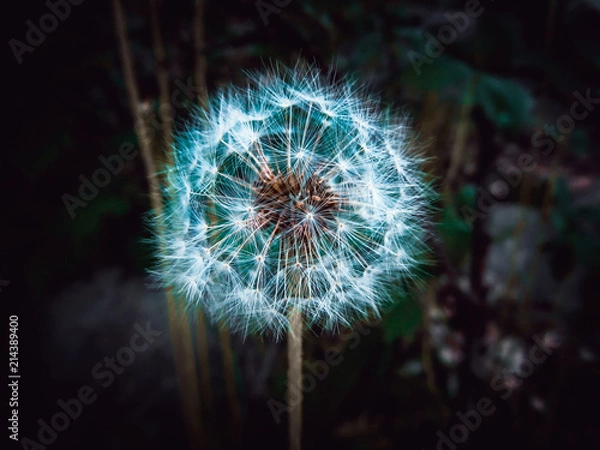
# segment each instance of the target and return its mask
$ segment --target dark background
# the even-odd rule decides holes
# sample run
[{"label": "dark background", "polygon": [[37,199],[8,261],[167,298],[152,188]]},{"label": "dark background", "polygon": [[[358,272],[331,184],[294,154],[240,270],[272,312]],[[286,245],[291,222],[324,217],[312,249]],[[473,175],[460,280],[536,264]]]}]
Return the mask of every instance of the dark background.
[{"label": "dark background", "polygon": [[[293,0],[263,21],[254,1],[209,0],[206,9],[206,48],[209,95],[222,84],[243,82],[245,69],[259,69],[277,60],[292,65],[300,58],[366,81],[384,102],[409,114],[439,192],[431,256],[417,289],[402,298],[381,324],[365,324],[370,331],[353,348],[342,337],[308,335],[305,359],[315,361],[329,348],[342,350],[343,359],[305,398],[304,448],[430,449],[459,422],[455,413],[468,411],[483,397],[490,398],[497,410],[455,448],[563,449],[583,447],[600,439],[598,426],[600,242],[599,104],[572,128],[541,147],[534,137],[567,113],[579,94],[600,98],[600,3],[596,1],[481,1],[483,13],[417,73],[410,57],[426,54],[429,37],[450,23],[446,15],[464,12],[466,1],[345,1]],[[99,397],[47,448],[188,449],[163,294],[150,286],[145,272],[153,262],[144,218],[150,206],[142,159],[137,155],[72,219],[64,205],[63,194],[77,195],[81,175],[89,178],[101,165],[98,158],[117,154],[122,142],[137,144],[119,58],[110,1],[85,0],[18,64],[8,40],[26,41],[27,19],[37,24],[48,9],[42,1],[4,4],[3,122],[8,139],[2,153],[3,231],[0,252],[1,303],[20,318],[20,437],[36,438],[40,419],[48,421],[58,409],[57,400],[74,397],[81,385],[93,386]],[[284,343],[232,336],[242,431],[233,427],[225,393],[219,335],[213,326],[208,333],[213,408],[203,408],[207,448],[283,448],[286,444],[287,423],[276,424],[267,405],[269,397],[284,402],[286,363]],[[192,1],[158,1],[171,91],[193,75]],[[155,109],[159,105],[148,1],[123,1],[142,99]],[[105,389],[91,375],[92,367],[128,344],[136,323],[148,322],[164,333]],[[534,344],[534,335],[553,348],[552,353],[503,400],[493,383],[499,374],[516,372]],[[531,154],[537,166],[511,184],[504,181],[523,154]],[[174,111],[178,126],[185,123],[194,100]]]}]

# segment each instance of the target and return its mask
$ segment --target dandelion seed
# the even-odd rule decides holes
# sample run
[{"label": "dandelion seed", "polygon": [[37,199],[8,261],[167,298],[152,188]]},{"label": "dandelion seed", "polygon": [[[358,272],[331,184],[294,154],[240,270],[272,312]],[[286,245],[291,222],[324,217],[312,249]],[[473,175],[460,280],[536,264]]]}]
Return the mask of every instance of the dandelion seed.
[{"label": "dandelion seed", "polygon": [[271,333],[278,337],[287,331],[289,308],[299,309],[308,324],[332,330],[378,314],[391,300],[388,293],[391,282],[415,277],[414,270],[422,252],[432,192],[418,168],[420,159],[409,151],[407,129],[403,119],[374,108],[374,100],[363,95],[349,81],[331,82],[311,67],[278,68],[252,76],[248,88],[227,87],[214,100],[206,113],[199,114],[175,142],[175,163],[167,169],[166,205],[160,221],[166,225],[160,236],[159,268],[155,271],[162,283],[185,295],[189,304],[201,306],[212,319],[225,322],[233,331]]}]

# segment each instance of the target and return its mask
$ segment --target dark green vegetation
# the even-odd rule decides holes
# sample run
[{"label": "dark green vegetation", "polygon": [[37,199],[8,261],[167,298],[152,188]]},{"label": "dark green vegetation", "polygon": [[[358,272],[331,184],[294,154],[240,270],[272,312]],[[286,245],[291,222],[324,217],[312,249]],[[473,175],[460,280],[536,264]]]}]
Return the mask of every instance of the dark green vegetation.
[{"label": "dark green vegetation", "polygon": [[[418,134],[414,144],[430,158],[428,166],[440,194],[429,260],[424,262],[412,295],[401,298],[381,323],[365,324],[364,332],[341,337],[310,335],[306,342],[305,448],[412,449],[578,448],[600,439],[597,423],[599,335],[600,211],[600,4],[596,0],[423,2],[293,0],[284,6],[258,10],[254,1],[209,1],[205,12],[208,95],[223,83],[243,81],[242,70],[262,67],[275,59],[291,65],[300,57],[368,82],[385,102],[408,113]],[[94,381],[89,369],[128,342],[134,323],[165,312],[161,298],[144,290],[140,279],[152,262],[144,216],[150,208],[143,163],[133,129],[109,2],[87,2],[76,7],[33,51],[24,53],[20,65],[7,44],[5,122],[8,141],[3,152],[4,222],[0,279],[12,281],[0,293],[21,311],[23,373],[29,373],[21,421],[22,433],[35,437],[38,418],[49,418],[57,410],[56,401],[76,396],[78,388]],[[168,342],[163,353],[136,363],[89,407],[49,448],[187,448]],[[270,413],[268,399],[285,404],[285,351],[269,342],[233,341],[244,447],[282,448],[286,441],[285,413],[280,426]],[[193,80],[192,1],[158,1],[171,93],[170,108],[178,128],[184,124],[197,92]],[[160,111],[148,3],[124,1],[142,101],[150,111]],[[209,338],[214,407],[208,439],[225,447],[235,440],[229,418],[217,334],[213,328]],[[6,39],[26,40],[29,19],[36,25],[47,9],[41,1],[6,13],[11,22]],[[64,303],[65,288],[83,279],[88,287]],[[123,313],[121,303],[146,304],[146,294],[157,306]],[[90,278],[110,267],[121,268],[121,277]],[[161,124],[156,118],[154,143],[159,157]],[[122,280],[138,282],[137,290]]]}]

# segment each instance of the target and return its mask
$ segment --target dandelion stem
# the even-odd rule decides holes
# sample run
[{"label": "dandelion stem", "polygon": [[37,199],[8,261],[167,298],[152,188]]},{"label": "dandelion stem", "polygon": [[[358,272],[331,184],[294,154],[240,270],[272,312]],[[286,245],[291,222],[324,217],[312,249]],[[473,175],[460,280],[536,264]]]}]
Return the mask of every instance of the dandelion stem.
[{"label": "dandelion stem", "polygon": [[[182,406],[188,432],[192,440],[191,448],[203,448],[204,432],[202,425],[196,385],[196,371],[191,342],[191,334],[188,319],[184,313],[177,314],[178,308],[177,301],[170,287],[165,292],[167,299],[167,306],[176,372],[182,398]],[[120,0],[112,0],[115,27],[128,98],[142,155],[149,187],[151,205],[157,217],[161,217],[163,208],[159,187],[159,181],[155,174],[155,165],[152,150],[152,144],[147,129],[147,124],[142,111],[132,54],[127,34],[125,14]]]},{"label": "dandelion stem", "polygon": [[169,76],[166,67],[166,52],[160,29],[157,7],[157,0],[151,0],[151,22],[154,54],[156,59],[157,67],[156,72],[159,89],[159,110],[162,126],[164,145],[168,155],[170,155],[170,149],[173,131],[173,124],[171,111],[167,108],[171,106],[169,88]]},{"label": "dandelion stem", "polygon": [[195,3],[193,25],[193,37],[195,56],[194,54],[195,68],[195,81],[199,89],[198,94],[198,101],[201,106],[206,106],[206,71],[207,67],[205,43],[205,29],[204,25],[205,7],[205,0],[196,0]]},{"label": "dandelion stem", "polygon": [[447,179],[447,187],[452,190],[459,174],[460,169],[463,167],[469,133],[471,132],[469,118],[473,109],[474,103],[474,96],[477,85],[479,82],[480,75],[476,74],[468,83],[464,92],[462,104],[460,110],[459,122],[457,126],[451,156],[450,166],[448,170]]},{"label": "dandelion stem", "polygon": [[223,358],[225,380],[226,392],[231,411],[232,419],[232,426],[235,434],[234,439],[237,439],[236,446],[240,447],[240,409],[237,401],[235,377],[234,366],[234,357],[231,344],[231,339],[229,331],[224,325],[219,328],[219,335]]},{"label": "dandelion stem", "polygon": [[290,405],[289,428],[289,450],[301,450],[302,410],[303,397],[302,388],[302,341],[303,323],[301,311],[295,308],[291,308],[289,315],[288,352],[288,386],[296,390],[297,396],[297,401],[295,405]]},{"label": "dandelion stem", "polygon": [[[207,64],[205,38],[205,27],[204,23],[205,15],[205,0],[195,0],[193,25],[194,63],[195,82],[198,88],[198,102],[202,108],[207,106]],[[239,440],[239,407],[236,394],[234,370],[234,362],[229,332],[225,327],[221,327],[219,332],[219,336],[223,357],[226,387],[227,394],[235,429]],[[208,371],[208,354],[200,356],[201,360],[206,360],[206,370]],[[199,311],[198,320],[204,321],[204,314]],[[204,396],[208,396],[211,392],[206,392]],[[199,342],[203,336],[198,336]],[[202,352],[202,347],[199,347],[199,351]],[[205,379],[209,374],[204,374]],[[199,327],[198,333],[202,333]]]},{"label": "dandelion stem", "polygon": [[136,135],[137,135],[149,185],[151,205],[154,210],[158,213],[162,213],[162,208],[157,177],[154,172],[154,162],[151,142],[143,115],[133,62],[132,53],[127,34],[125,16],[123,8],[119,0],[113,0],[113,4],[114,18],[119,48],[130,109],[132,113],[134,122]]},{"label": "dandelion stem", "polygon": [[175,364],[186,425],[190,439],[190,449],[204,448],[206,439],[199,401],[199,395],[196,382],[197,377],[191,330],[188,317],[180,299],[176,299],[170,287],[166,289],[168,310],[169,326],[174,354]]},{"label": "dandelion stem", "polygon": [[204,411],[210,416],[214,410],[212,399],[212,395],[210,375],[210,370],[209,353],[207,336],[208,336],[205,316],[203,311],[200,308],[197,313],[196,332],[197,336],[198,356],[202,402],[204,407]]}]

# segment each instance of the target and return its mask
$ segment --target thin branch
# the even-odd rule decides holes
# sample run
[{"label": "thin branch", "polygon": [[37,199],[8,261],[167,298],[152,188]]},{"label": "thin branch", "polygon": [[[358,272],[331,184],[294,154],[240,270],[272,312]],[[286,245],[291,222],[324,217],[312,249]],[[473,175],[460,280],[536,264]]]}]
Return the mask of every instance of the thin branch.
[{"label": "thin branch", "polygon": [[158,15],[157,0],[150,0],[151,19],[151,23],[153,42],[153,47],[157,65],[156,73],[159,90],[159,112],[161,120],[166,153],[170,155],[170,150],[173,134],[173,113],[170,100],[169,77],[166,67],[166,53],[161,31]]},{"label": "thin branch", "polygon": [[202,398],[205,410],[210,414],[214,411],[212,397],[212,393],[210,375],[210,367],[208,341],[207,337],[208,333],[205,316],[202,310],[200,308],[197,313],[197,320],[196,327],[199,365]]},{"label": "thin branch", "polygon": [[198,92],[198,101],[201,106],[205,107],[207,103],[207,86],[206,82],[207,78],[207,64],[206,57],[205,34],[205,27],[204,23],[205,13],[205,0],[196,0],[195,4],[193,26],[193,39],[195,54],[194,61],[195,81],[196,85],[200,88]]},{"label": "thin branch", "polygon": [[424,333],[422,341],[421,356],[422,365],[426,376],[426,381],[428,388],[433,395],[439,398],[439,391],[436,382],[432,356],[433,348],[431,338],[431,308],[434,306],[437,280],[433,280],[430,284],[421,299],[421,304],[423,319],[423,325]]},{"label": "thin branch", "polygon": [[469,118],[473,108],[473,99],[476,87],[479,81],[479,74],[476,74],[466,88],[460,112],[459,121],[456,131],[456,135],[451,154],[451,159],[447,177],[447,185],[452,191],[456,182],[460,170],[464,163],[466,145],[469,136],[470,126]]},{"label": "thin branch", "polygon": [[192,340],[192,335],[188,317],[180,300],[176,299],[170,287],[166,291],[167,296],[168,316],[176,369],[186,424],[191,440],[190,445],[191,449],[205,448],[205,432],[201,413],[197,383],[197,377]]},{"label": "thin branch", "polygon": [[162,205],[160,197],[158,180],[154,171],[154,163],[152,151],[152,144],[143,115],[143,106],[140,101],[138,86],[136,82],[136,75],[133,63],[132,53],[127,34],[125,16],[120,0],[113,0],[113,6],[114,18],[122,66],[130,108],[133,116],[135,131],[138,138],[142,157],[145,165],[146,176],[149,186],[151,205],[158,215],[162,212]]},{"label": "thin branch", "polygon": [[[198,102],[200,106],[205,108],[208,102],[207,95],[207,64],[205,38],[205,0],[195,0],[193,27],[193,39],[195,55],[194,58],[194,64],[195,82],[198,88]],[[228,331],[224,326],[219,329],[219,336],[223,357],[225,380],[227,394],[232,416],[236,438],[239,439],[240,410],[236,394],[233,353],[232,353],[230,336]],[[204,316],[201,311],[198,315],[199,324],[204,320]],[[198,332],[199,343],[201,338],[201,330],[199,327]]]},{"label": "thin branch", "polygon": [[[192,447],[202,447],[204,430],[200,418],[200,411],[196,381],[196,371],[192,348],[190,327],[187,316],[183,313],[177,313],[183,309],[179,306],[171,288],[167,288],[165,292],[167,299],[170,332],[172,341],[176,369],[187,427],[193,442]],[[148,131],[146,119],[144,113],[146,106],[141,104],[131,49],[127,34],[125,14],[120,0],[112,0],[115,27],[130,109],[132,114],[148,181],[151,205],[157,217],[161,218],[162,206],[158,179],[155,172],[155,164],[152,152],[152,143]],[[160,231],[163,227],[159,224]]]},{"label": "thin branch", "polygon": [[219,336],[223,358],[226,392],[232,416],[232,424],[235,442],[237,448],[241,446],[240,439],[240,411],[236,391],[235,374],[234,370],[235,366],[230,334],[228,330],[224,325],[219,328]]}]

